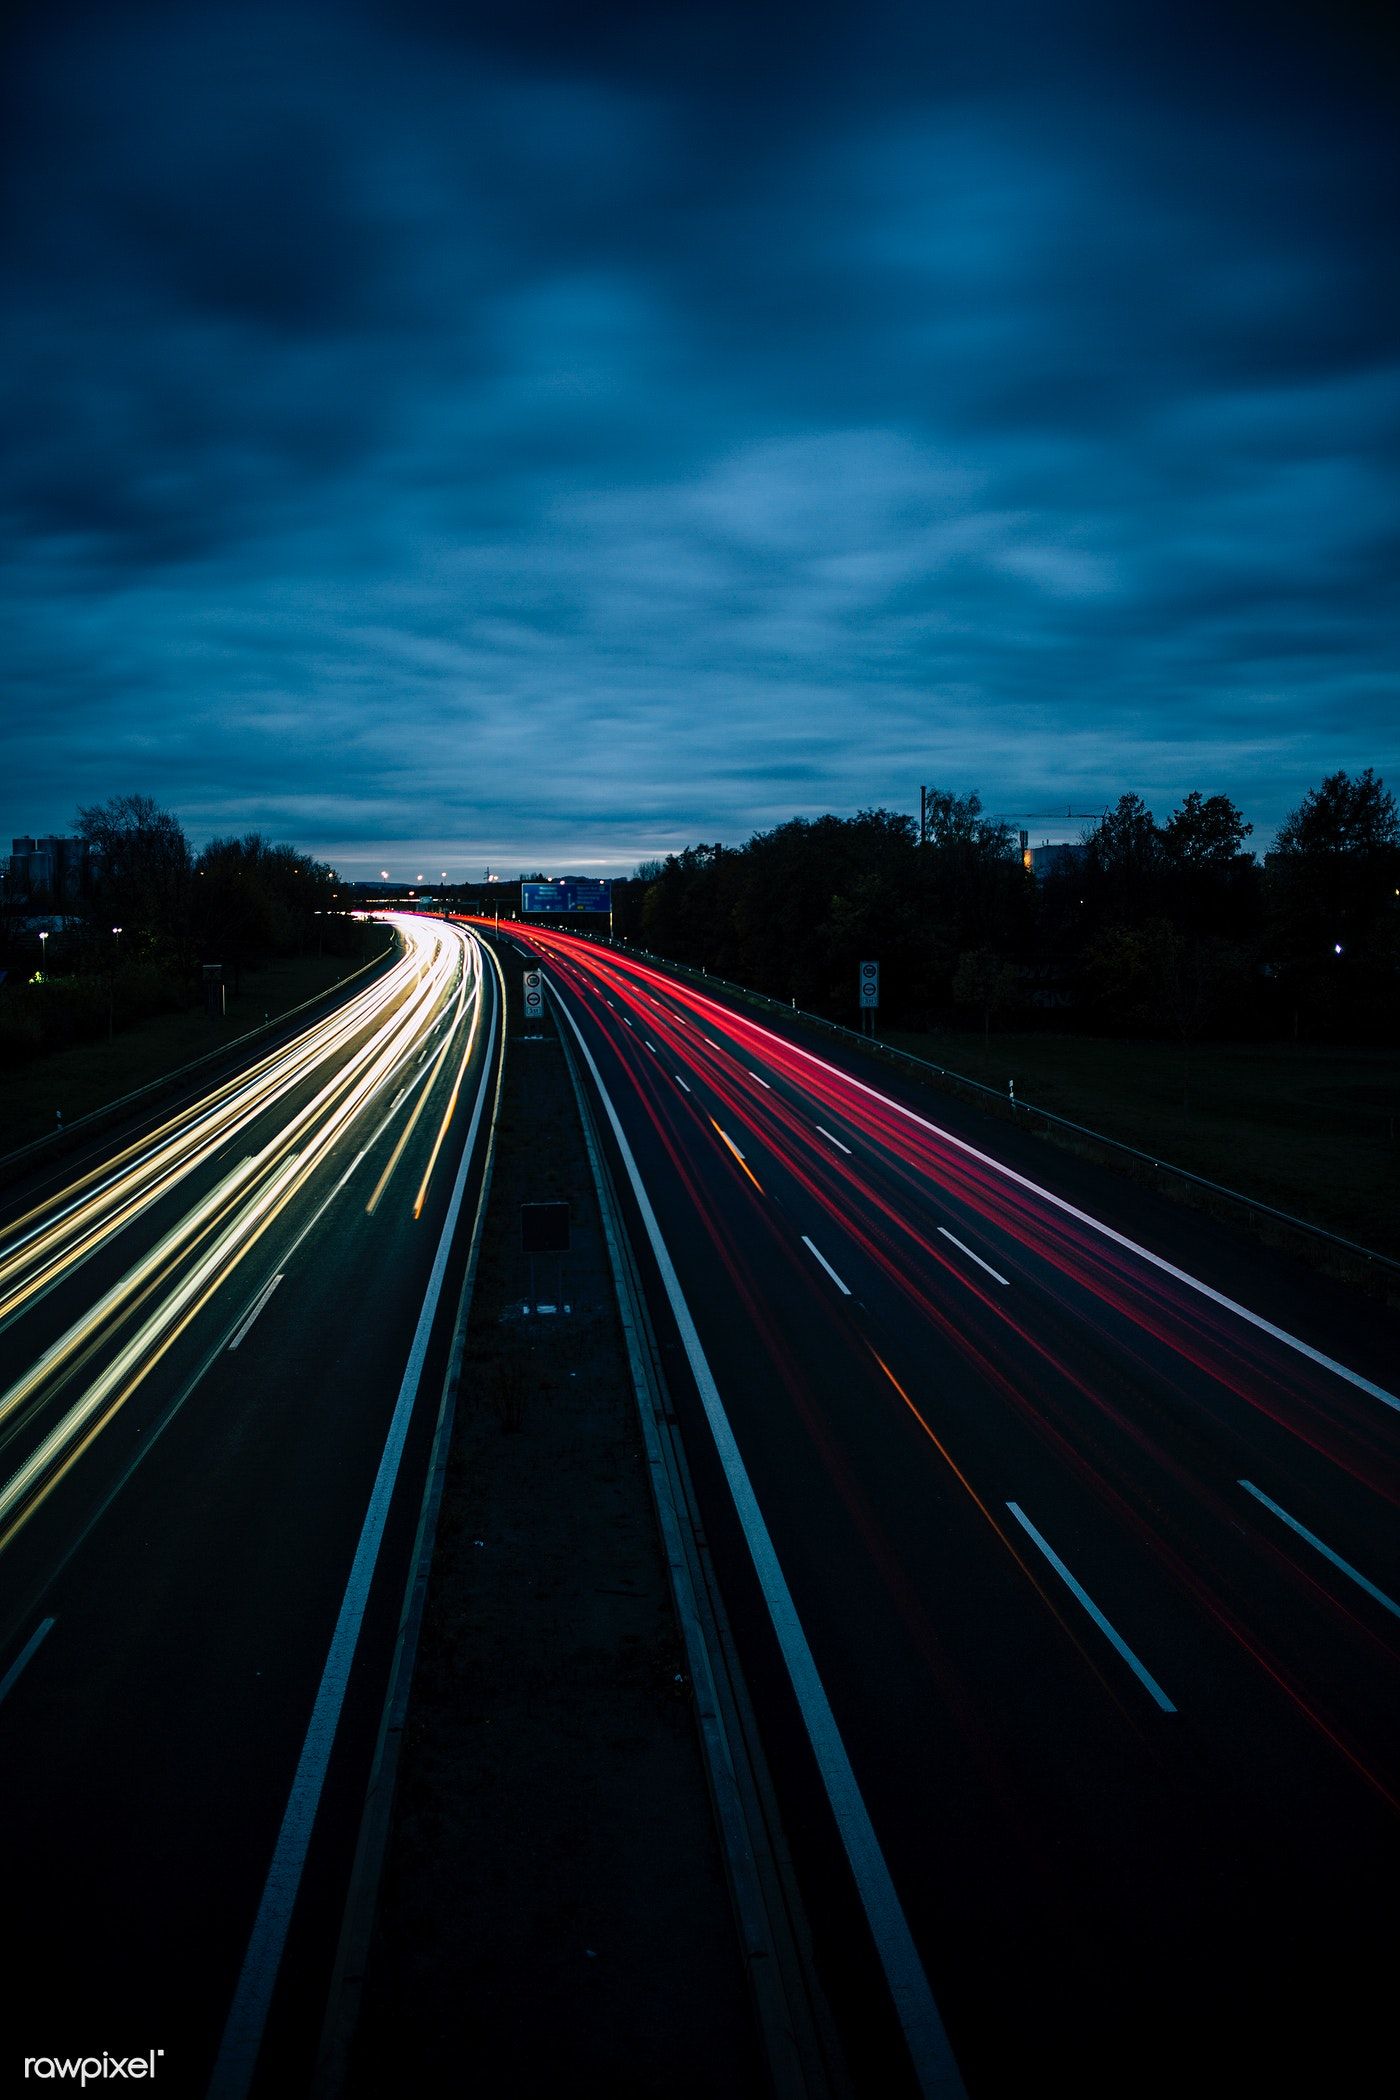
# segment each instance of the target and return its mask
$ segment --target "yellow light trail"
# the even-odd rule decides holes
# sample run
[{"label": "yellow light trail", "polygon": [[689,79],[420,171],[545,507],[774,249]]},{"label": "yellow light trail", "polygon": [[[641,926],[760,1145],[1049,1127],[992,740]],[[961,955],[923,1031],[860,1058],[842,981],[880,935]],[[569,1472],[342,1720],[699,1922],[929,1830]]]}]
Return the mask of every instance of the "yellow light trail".
[{"label": "yellow light trail", "polygon": [[719,1137],[729,1150],[742,1170],[748,1177],[760,1195],[764,1194],[762,1187],[748,1165],[743,1155],[733,1141],[718,1123],[712,1118],[708,1118]]},{"label": "yellow light trail", "polygon": [[413,1216],[416,1220],[420,1217],[433,1172],[457,1103],[476,1040],[481,1013],[481,1001],[479,995],[475,997],[472,1020],[454,1084],[413,1206]]},{"label": "yellow light trail", "polygon": [[412,952],[373,987],[238,1078],[229,1080],[201,1101],[18,1221],[0,1257],[0,1322],[6,1321],[206,1162],[214,1149],[227,1143],[369,1025],[381,1028],[420,973]]},{"label": "yellow light trail", "polygon": [[458,1013],[435,1058],[426,1080],[422,1085],[418,1100],[365,1207],[367,1214],[373,1215],[393,1173],[411,1137],[428,1099],[433,1084],[449,1052],[453,1037],[460,1022],[462,997],[465,993],[466,980],[464,975]]},{"label": "yellow light trail", "polygon": [[[264,1143],[220,1178],[0,1395],[4,1447],[32,1434],[36,1439],[0,1487],[0,1545],[4,1547],[322,1166],[354,1120],[402,1078],[405,1063],[423,1047],[455,993],[455,1009],[422,1090],[420,1111],[463,1025],[469,986],[479,1019],[480,987],[476,943],[457,929],[410,919],[396,922],[406,953],[377,984],[244,1073],[222,1085],[22,1218],[0,1249],[0,1320],[25,1317],[42,1295],[228,1145],[230,1140],[339,1058],[340,1063]],[[43,1419],[88,1358],[113,1350],[92,1381],[45,1426]],[[427,1170],[430,1177],[462,1085],[478,1029],[475,1017]]]}]

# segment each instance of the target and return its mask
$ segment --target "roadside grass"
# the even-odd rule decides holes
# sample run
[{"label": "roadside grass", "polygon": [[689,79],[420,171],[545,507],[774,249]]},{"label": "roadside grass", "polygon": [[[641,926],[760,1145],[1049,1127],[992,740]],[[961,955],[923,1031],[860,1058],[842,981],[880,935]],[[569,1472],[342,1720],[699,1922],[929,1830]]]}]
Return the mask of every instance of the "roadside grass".
[{"label": "roadside grass", "polygon": [[1400,1257],[1400,1051],[1285,1044],[1210,1044],[1196,1046],[1185,1059],[1179,1045],[1033,1034],[944,1033],[887,1035],[885,1041],[1006,1095],[1013,1080],[1018,1103],[1042,1108],[1381,1252]]},{"label": "roadside grass", "polygon": [[289,957],[245,973],[237,995],[229,986],[226,1018],[212,1023],[202,1008],[154,1017],[121,1030],[110,1041],[99,1039],[39,1057],[0,1075],[0,1156],[57,1129],[60,1113],[64,1126],[169,1074],[328,990],[361,968],[374,952],[368,949],[363,956]]}]

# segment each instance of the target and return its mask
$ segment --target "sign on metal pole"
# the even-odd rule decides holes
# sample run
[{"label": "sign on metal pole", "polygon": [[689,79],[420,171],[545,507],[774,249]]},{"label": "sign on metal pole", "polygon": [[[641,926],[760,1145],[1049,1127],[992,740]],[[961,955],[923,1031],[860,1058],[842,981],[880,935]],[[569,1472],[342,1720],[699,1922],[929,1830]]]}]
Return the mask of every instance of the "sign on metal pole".
[{"label": "sign on metal pole", "polygon": [[527,1021],[539,1021],[543,1016],[543,973],[539,968],[527,970],[524,974],[524,1016]]},{"label": "sign on metal pole", "polygon": [[612,913],[611,881],[561,878],[551,882],[521,881],[521,915],[540,915],[550,913],[580,914],[593,912]]},{"label": "sign on metal pole", "polygon": [[520,1205],[522,1252],[528,1255],[569,1253],[571,1244],[571,1207],[567,1201],[537,1201]]},{"label": "sign on metal pole", "polygon": [[879,978],[880,966],[878,961],[862,961],[859,966],[859,1005],[862,1010],[878,1008],[880,1003],[879,992]]}]

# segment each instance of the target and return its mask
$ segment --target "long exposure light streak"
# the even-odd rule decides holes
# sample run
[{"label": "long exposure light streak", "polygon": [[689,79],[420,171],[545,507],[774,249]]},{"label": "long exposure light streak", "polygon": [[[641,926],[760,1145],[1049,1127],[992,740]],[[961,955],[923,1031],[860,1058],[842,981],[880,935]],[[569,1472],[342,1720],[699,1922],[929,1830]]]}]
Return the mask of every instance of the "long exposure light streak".
[{"label": "long exposure light streak", "polygon": [[413,1204],[413,1215],[416,1220],[421,1216],[431,1180],[457,1105],[476,1041],[482,1007],[478,988],[474,988],[472,1018],[454,1082]]},{"label": "long exposure light streak", "polygon": [[[256,1146],[183,1209],[125,1271],[36,1353],[0,1396],[0,1446],[10,1461],[0,1492],[0,1548],[7,1544],[196,1315],[230,1281],[247,1256],[310,1183],[359,1116],[404,1084],[409,1061],[433,1048],[432,1062],[416,1078],[420,1112],[469,1015],[480,1011],[479,947],[455,928],[407,917],[393,920],[405,952],[373,985],[281,1047],[20,1218],[0,1247],[0,1322],[21,1320],[140,1218],[178,1199],[180,1188],[246,1132]],[[474,1018],[432,1154],[436,1161],[476,1038]],[[275,1280],[254,1303],[233,1341],[236,1347],[271,1295]],[[70,1390],[79,1369],[89,1372],[80,1392]],[[428,1176],[423,1177],[414,1214],[421,1212]],[[259,1143],[255,1125],[272,1126]],[[432,1040],[446,1017],[442,1042]]]},{"label": "long exposure light streak", "polygon": [[[149,1134],[17,1220],[0,1249],[0,1322],[87,1258],[270,1108],[296,1090],[358,1036],[373,1030],[368,1046],[401,1008],[409,1020],[421,1019],[420,1008],[406,1003],[423,978],[421,949],[428,943],[424,929],[407,920],[409,949],[392,968],[352,1000]],[[443,943],[442,962],[449,967],[455,951]]]},{"label": "long exposure light streak", "polygon": [[[869,1167],[810,1112],[830,1106],[875,1152],[881,1173],[904,1179],[911,1193],[946,1191],[1073,1284],[1227,1384],[1251,1405],[1272,1406],[1280,1396],[1279,1347],[1391,1408],[1400,1408],[1396,1394],[1233,1300],[872,1085],[655,967],[563,934],[520,929],[519,937],[577,975],[585,970],[607,984],[625,1006],[663,988],[673,1002],[728,1032],[727,1047],[697,1026],[675,1031],[672,1048],[695,1070],[696,1038],[718,1054],[701,1074],[748,1129],[772,1142],[773,1124],[756,1120],[766,1111],[791,1140],[778,1143],[787,1165],[810,1175],[811,1165],[793,1159],[801,1125],[773,1094],[760,1103],[748,1088],[733,1083],[759,1052],[769,1061],[769,1072],[807,1100],[807,1127],[842,1149],[852,1160],[847,1188],[865,1204],[869,1195]],[[1268,1379],[1260,1379],[1251,1337],[1232,1323],[1239,1320],[1270,1350]],[[1296,1434],[1308,1433],[1300,1413],[1289,1418]],[[897,1225],[899,1205],[884,1206]]]},{"label": "long exposure light streak", "polygon": [[[1253,1312],[868,1082],[652,965],[558,932],[521,928],[515,937],[549,963],[562,991],[589,995],[588,1013],[633,1083],[632,1102],[675,1179],[679,1197],[769,1351],[763,1376],[786,1375],[789,1344],[748,1278],[757,1256],[771,1282],[813,1254],[843,1285],[839,1317],[871,1352],[908,1414],[984,1505],[1010,1506],[997,1451],[974,1462],[967,1403],[916,1403],[886,1367],[879,1327],[892,1291],[932,1340],[941,1383],[997,1401],[1003,1432],[1017,1436],[1018,1473],[1050,1459],[1085,1515],[1094,1510],[1142,1582],[1154,1566],[1152,1623],[1192,1624],[1212,1647],[1222,1637],[1388,1804],[1395,1798],[1363,1746],[1364,1716],[1344,1714],[1325,1683],[1308,1685],[1290,1616],[1260,1620],[1241,1583],[1253,1584],[1259,1553],[1232,1499],[1232,1454],[1252,1415],[1267,1435],[1295,1439],[1300,1461],[1320,1457],[1367,1496],[1400,1501],[1394,1440],[1373,1401],[1396,1404],[1387,1388]],[[746,1223],[708,1187],[701,1148],[718,1137],[749,1173],[757,1167],[765,1200]],[[794,1390],[794,1405],[844,1500],[855,1450],[832,1443],[818,1399]],[[1281,1573],[1309,1612],[1346,1609],[1291,1567]],[[1021,1553],[1016,1561],[1105,1687],[1107,1680]],[[634,1053],[636,1019],[673,1067]],[[1187,1531],[1163,1517],[1163,1496],[1192,1513]],[[1370,1644],[1381,1630],[1347,1624],[1344,1637]],[[1201,1464],[1212,1448],[1225,1454],[1225,1465]],[[1373,1522],[1363,1503],[1352,1513],[1363,1528]]]}]

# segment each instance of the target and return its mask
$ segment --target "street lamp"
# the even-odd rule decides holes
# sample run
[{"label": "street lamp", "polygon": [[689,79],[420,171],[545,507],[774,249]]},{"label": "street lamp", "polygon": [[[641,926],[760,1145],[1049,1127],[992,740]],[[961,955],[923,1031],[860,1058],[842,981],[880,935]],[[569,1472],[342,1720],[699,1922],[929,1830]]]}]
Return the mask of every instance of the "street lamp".
[{"label": "street lamp", "polygon": [[112,926],[112,931],[114,942],[111,964],[109,968],[109,1011],[108,1016],[109,1024],[108,1031],[109,1043],[114,1037],[114,994],[116,957],[119,951],[119,938],[122,930],[121,926]]},{"label": "street lamp", "polygon": [[49,929],[39,931],[39,938],[41,946],[41,957],[40,978],[44,978],[45,970],[45,960],[46,950],[44,945],[49,937]]}]

